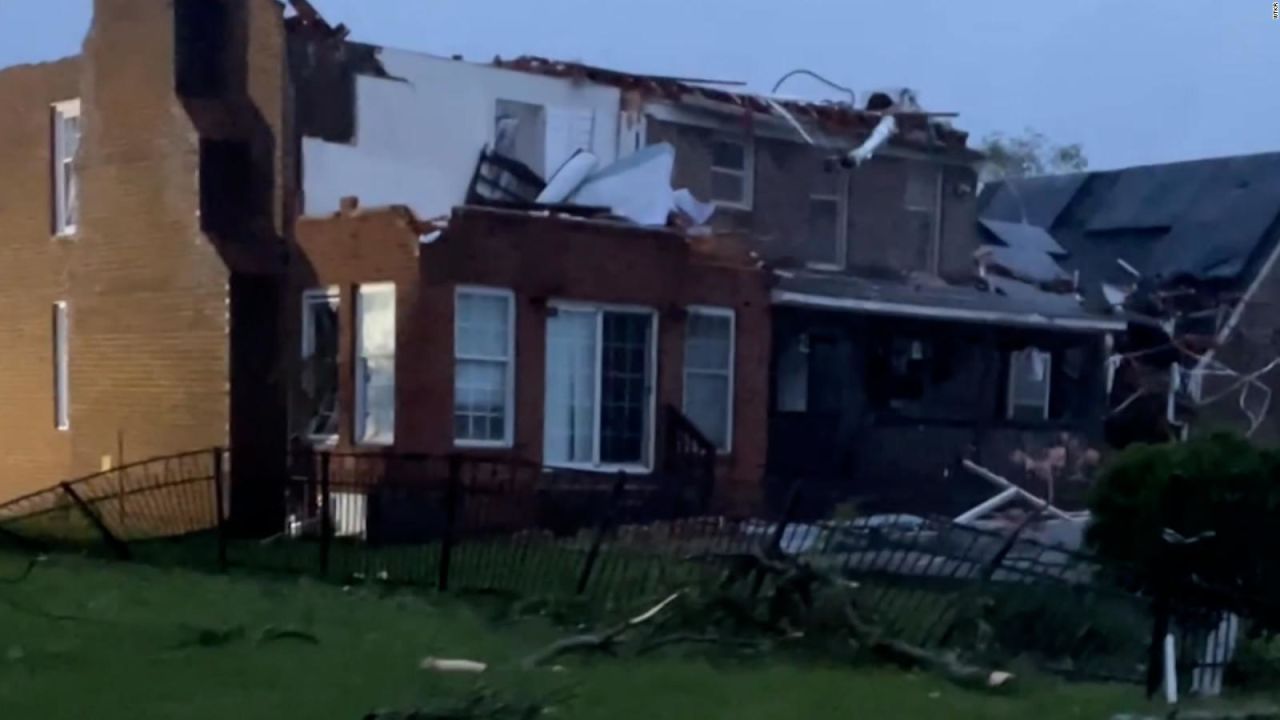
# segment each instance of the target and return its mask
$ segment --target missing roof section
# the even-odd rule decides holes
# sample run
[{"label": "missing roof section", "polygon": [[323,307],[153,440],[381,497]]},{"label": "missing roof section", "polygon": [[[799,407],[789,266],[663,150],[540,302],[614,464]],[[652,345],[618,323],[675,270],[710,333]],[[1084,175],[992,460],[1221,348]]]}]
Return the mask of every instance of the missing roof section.
[{"label": "missing roof section", "polygon": [[347,41],[349,31],[344,25],[332,26],[305,0],[289,0],[297,14],[287,20],[290,73],[294,81],[299,129],[303,135],[336,143],[352,144],[355,140],[357,107],[357,76],[363,76],[391,80],[403,80],[389,74],[379,57],[381,50],[379,46]]}]

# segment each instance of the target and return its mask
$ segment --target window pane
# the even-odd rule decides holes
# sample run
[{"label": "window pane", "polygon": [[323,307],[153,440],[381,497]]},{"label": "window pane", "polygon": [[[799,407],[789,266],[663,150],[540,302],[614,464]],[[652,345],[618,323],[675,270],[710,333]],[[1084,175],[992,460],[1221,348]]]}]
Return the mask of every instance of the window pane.
[{"label": "window pane", "polygon": [[717,375],[698,373],[688,373],[685,379],[685,413],[704,435],[719,448],[724,449],[728,448],[729,396],[729,379],[727,375]]},{"label": "window pane", "polygon": [[746,149],[742,143],[724,140],[717,140],[712,143],[712,166],[716,168],[722,168],[738,170],[745,170]]},{"label": "window pane", "polygon": [[544,416],[544,460],[549,463],[592,462],[595,454],[596,382],[597,351],[596,346],[597,314],[591,311],[575,311],[559,309],[547,319],[547,347]]},{"label": "window pane", "polygon": [[646,432],[648,421],[649,350],[652,321],[649,314],[606,312],[603,318],[603,341],[600,460],[607,463],[636,463],[644,461],[647,447]]},{"label": "window pane", "polygon": [[69,429],[69,335],[67,305],[62,302],[54,304],[53,330],[54,342],[54,376],[55,424],[58,429]]},{"label": "window pane", "polygon": [[778,358],[777,377],[777,393],[776,404],[779,412],[806,412],[808,408],[808,393],[809,359],[807,338],[802,335],[794,338],[782,350]]},{"label": "window pane", "polygon": [[917,163],[910,166],[904,196],[904,208],[933,212],[935,206],[938,172],[934,167]]},{"label": "window pane", "polygon": [[395,399],[395,287],[389,283],[360,286],[357,320],[357,354],[358,358],[356,432],[357,441],[384,444],[394,441]]},{"label": "window pane", "polygon": [[503,362],[475,361],[459,361],[455,370],[455,423],[460,419],[466,420],[466,427],[456,434],[457,439],[492,441],[506,440],[507,363]]},{"label": "window pane", "polygon": [[304,295],[304,329],[301,378],[304,417],[308,418],[306,433],[315,436],[335,436],[338,432],[337,396],[338,392],[338,318],[339,298],[337,293]]},{"label": "window pane", "polygon": [[363,407],[362,426],[359,437],[362,442],[384,444],[390,444],[394,439],[395,405],[395,382],[394,357],[369,357],[361,361],[363,372]]},{"label": "window pane", "polygon": [[726,202],[741,203],[745,201],[745,184],[744,177],[740,174],[730,173],[712,170],[711,175],[711,194],[712,200]]},{"label": "window pane", "polygon": [[728,372],[730,365],[732,317],[725,315],[694,311],[688,314],[686,324],[685,367],[692,370],[707,370]]},{"label": "window pane", "polygon": [[806,259],[816,262],[835,263],[838,259],[839,217],[839,201],[831,198],[811,197],[809,203],[808,245]]},{"label": "window pane", "polygon": [[68,116],[64,115],[62,118],[62,144],[63,160],[70,161],[74,159],[78,150],[80,135],[80,120],[78,116]]},{"label": "window pane", "polygon": [[63,165],[64,178],[63,182],[64,194],[63,202],[64,214],[64,228],[76,225],[78,216],[78,184],[75,169],[70,161]]},{"label": "window pane", "polygon": [[502,359],[509,357],[509,298],[504,296],[461,291],[457,297],[457,321],[455,327],[456,354],[461,357]]},{"label": "window pane", "polygon": [[1043,407],[1047,396],[1048,386],[1050,382],[1050,354],[1031,348],[1015,352],[1009,367],[1014,375],[1011,386],[1012,399],[1015,405],[1026,405],[1036,407]]}]

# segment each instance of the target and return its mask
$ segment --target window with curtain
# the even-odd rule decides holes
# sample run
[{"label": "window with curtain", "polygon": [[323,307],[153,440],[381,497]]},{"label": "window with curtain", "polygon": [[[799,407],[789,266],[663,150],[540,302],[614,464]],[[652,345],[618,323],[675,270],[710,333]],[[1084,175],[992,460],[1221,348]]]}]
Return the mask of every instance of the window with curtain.
[{"label": "window with curtain", "polygon": [[683,412],[716,447],[723,452],[730,451],[732,435],[734,324],[734,313],[729,309],[694,308],[689,311],[686,323],[684,354],[684,387]]},{"label": "window with curtain", "polygon": [[338,435],[338,366],[340,293],[338,287],[305,291],[303,295],[303,326],[301,356],[301,390],[305,407],[302,411],[306,421],[306,434],[313,439],[325,442],[335,441]]},{"label": "window with curtain", "polygon": [[1049,417],[1050,395],[1052,376],[1052,354],[1034,347],[1010,353],[1010,373],[1008,389],[1008,418],[1018,420],[1043,420]]},{"label": "window with curtain", "polygon": [[512,292],[503,290],[482,288],[459,288],[456,294],[455,320],[454,428],[457,444],[508,446],[512,443],[513,411],[514,303]]},{"label": "window with curtain", "polygon": [[655,314],[647,310],[619,310],[578,306],[556,306],[548,319],[544,419],[544,459],[548,464],[593,466],[647,465],[651,446]]},{"label": "window with curtain", "polygon": [[359,286],[356,313],[356,355],[355,420],[354,435],[357,442],[365,444],[388,445],[394,443],[395,405],[395,384],[396,308],[395,285],[391,283],[376,283]]}]

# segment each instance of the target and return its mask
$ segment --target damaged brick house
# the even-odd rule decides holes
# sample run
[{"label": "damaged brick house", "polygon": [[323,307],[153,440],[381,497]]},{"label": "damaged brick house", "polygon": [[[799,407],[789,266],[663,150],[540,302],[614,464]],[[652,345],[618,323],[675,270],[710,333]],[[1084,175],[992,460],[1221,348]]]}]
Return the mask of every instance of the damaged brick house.
[{"label": "damaged brick house", "polygon": [[937,510],[965,504],[951,471],[966,457],[1005,472],[1042,438],[1091,432],[1097,418],[1085,410],[1102,393],[1100,352],[1117,323],[1056,305],[1035,287],[973,280],[975,156],[960,133],[900,97],[872,94],[862,106],[767,99],[683,82],[530,59],[480,65],[353,43],[302,3],[288,20],[271,0],[181,0],[159,8],[149,0],[98,0],[83,55],[55,63],[0,71],[0,97],[16,98],[0,121],[0,157],[11,180],[0,193],[0,289],[10,301],[5,337],[23,351],[6,355],[0,428],[17,448],[0,459],[6,496],[131,460],[217,445],[233,447],[233,511],[260,528],[279,527],[285,512],[278,484],[290,439],[359,452],[397,451],[508,456],[592,471],[659,469],[674,427],[718,447],[717,495],[734,505],[758,505],[766,476],[833,479],[843,495],[898,495]]},{"label": "damaged brick house", "polygon": [[1280,153],[1220,158],[1015,181],[987,188],[982,195],[981,225],[999,254],[992,266],[1034,282],[1071,286],[1088,310],[1126,318],[1131,326],[1112,358],[1107,437],[1114,447],[1138,441],[1161,442],[1195,430],[1234,430],[1269,445],[1280,442],[1280,426],[1272,409],[1278,355],[1276,305],[1280,298],[1275,262],[1280,249]]},{"label": "damaged brick house", "polygon": [[[986,484],[957,471],[963,458],[977,461],[1013,478],[1040,481],[1039,494],[1052,494],[1051,482],[1065,473],[1052,451],[1066,446],[1084,455],[1101,440],[1105,347],[1124,322],[1086,312],[1078,304],[1024,283],[974,278],[976,153],[966,147],[965,134],[889,94],[871,94],[866,107],[778,100],[666,78],[636,75],[532,57],[485,65],[346,43],[339,52],[308,54],[302,96],[328,97],[330,82],[356,88],[341,104],[325,106],[347,134],[303,137],[303,191],[307,215],[329,213],[346,197],[361,197],[361,204],[403,204],[421,218],[444,218],[463,197],[476,202],[477,157],[486,147],[555,185],[583,159],[603,177],[619,166],[642,165],[661,152],[674,154],[669,181],[715,209],[696,236],[741,239],[767,264],[772,308],[767,383],[750,386],[760,370],[738,337],[732,396],[765,399],[760,417],[742,416],[746,405],[735,403],[735,427],[766,427],[767,451],[734,460],[729,486],[760,489],[775,500],[782,486],[801,477],[833,490],[832,496],[868,496],[887,506],[957,513],[992,494]],[[646,203],[615,203],[612,209],[641,224],[666,222],[666,200],[655,216],[645,220]],[[683,409],[696,419],[708,413],[686,402]],[[581,191],[568,204],[588,202]]]}]

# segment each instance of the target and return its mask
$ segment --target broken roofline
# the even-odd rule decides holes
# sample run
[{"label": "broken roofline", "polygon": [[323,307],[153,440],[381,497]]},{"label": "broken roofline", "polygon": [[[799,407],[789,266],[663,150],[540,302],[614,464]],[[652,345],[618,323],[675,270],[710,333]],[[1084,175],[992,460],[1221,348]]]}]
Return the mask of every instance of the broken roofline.
[{"label": "broken roofline", "polygon": [[938,320],[991,324],[1018,327],[1043,328],[1079,332],[1119,332],[1127,329],[1127,322],[1122,320],[1082,317],[1053,317],[1038,313],[1021,313],[991,310],[966,309],[944,306],[841,297],[774,289],[772,296],[775,305]]},{"label": "broken roofline", "polygon": [[981,154],[967,147],[968,133],[932,121],[932,117],[947,117],[954,114],[916,111],[886,112],[859,109],[843,103],[823,103],[771,98],[698,85],[686,80],[661,76],[634,74],[573,62],[567,62],[527,55],[508,60],[495,58],[492,65],[508,70],[587,81],[617,87],[623,90],[637,90],[675,104],[724,104],[725,109],[740,109],[789,121],[775,106],[780,106],[795,116],[812,120],[830,129],[869,134],[886,115],[894,116],[903,130],[936,132],[942,148],[949,150],[965,150],[976,158]]}]

